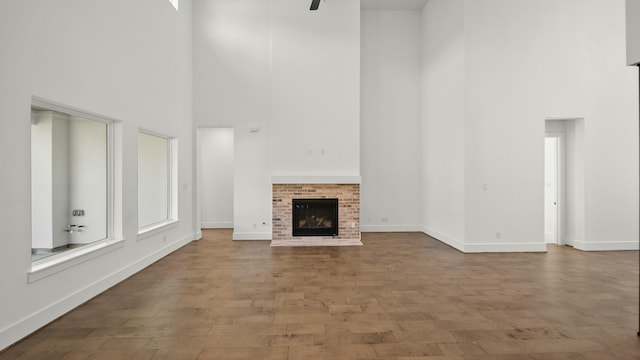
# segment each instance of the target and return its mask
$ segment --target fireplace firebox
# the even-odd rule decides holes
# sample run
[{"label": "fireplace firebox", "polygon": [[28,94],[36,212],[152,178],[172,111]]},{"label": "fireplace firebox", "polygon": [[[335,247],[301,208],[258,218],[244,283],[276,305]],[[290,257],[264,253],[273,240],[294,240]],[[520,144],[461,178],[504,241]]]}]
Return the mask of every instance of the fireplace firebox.
[{"label": "fireplace firebox", "polygon": [[292,236],[338,236],[338,199],[292,199],[292,211],[293,227]]}]

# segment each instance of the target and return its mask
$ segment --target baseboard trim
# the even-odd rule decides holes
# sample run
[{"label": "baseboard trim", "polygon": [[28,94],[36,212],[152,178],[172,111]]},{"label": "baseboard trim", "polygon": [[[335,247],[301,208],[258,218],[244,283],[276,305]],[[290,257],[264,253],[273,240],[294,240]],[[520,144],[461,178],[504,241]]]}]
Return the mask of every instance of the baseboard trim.
[{"label": "baseboard trim", "polygon": [[542,242],[538,243],[464,243],[450,236],[446,235],[427,227],[423,227],[422,232],[431,237],[455,249],[464,253],[494,253],[517,252],[546,252],[546,243]]},{"label": "baseboard trim", "polygon": [[615,242],[593,242],[577,241],[577,240],[573,242],[574,248],[579,250],[586,251],[627,251],[640,250],[640,243],[637,241]]},{"label": "baseboard trim", "polygon": [[270,232],[238,232],[234,231],[233,234],[232,239],[235,240],[272,240],[272,233]]},{"label": "baseboard trim", "polygon": [[157,261],[191,242],[195,234],[189,234],[126,266],[86,286],[16,322],[0,330],[0,351],[3,350],[89,300],[119,283]]},{"label": "baseboard trim", "polygon": [[516,252],[547,252],[546,243],[542,241],[538,243],[477,243],[465,244],[465,253],[493,253]]},{"label": "baseboard trim", "polygon": [[461,252],[465,252],[465,244],[462,242],[454,238],[434,230],[425,226],[418,230],[429,236]]},{"label": "baseboard trim", "polygon": [[201,228],[206,229],[231,229],[235,226],[233,222],[201,222]]},{"label": "baseboard trim", "polygon": [[360,228],[361,232],[422,232],[422,227],[418,225],[361,225]]}]

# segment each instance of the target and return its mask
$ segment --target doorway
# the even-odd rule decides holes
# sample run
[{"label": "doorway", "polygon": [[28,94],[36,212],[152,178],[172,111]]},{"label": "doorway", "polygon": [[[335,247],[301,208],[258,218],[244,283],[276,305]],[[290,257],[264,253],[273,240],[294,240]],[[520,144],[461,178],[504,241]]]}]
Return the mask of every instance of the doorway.
[{"label": "doorway", "polygon": [[211,127],[211,128],[197,128],[198,166],[198,224],[201,229],[222,228],[233,228],[234,220],[234,190],[234,128]]},{"label": "doorway", "polygon": [[584,201],[585,197],[584,144],[584,134],[585,122],[584,118],[549,118],[545,120],[544,153],[544,233],[545,242],[555,244],[573,246],[579,248],[584,245],[585,231],[585,214]]}]

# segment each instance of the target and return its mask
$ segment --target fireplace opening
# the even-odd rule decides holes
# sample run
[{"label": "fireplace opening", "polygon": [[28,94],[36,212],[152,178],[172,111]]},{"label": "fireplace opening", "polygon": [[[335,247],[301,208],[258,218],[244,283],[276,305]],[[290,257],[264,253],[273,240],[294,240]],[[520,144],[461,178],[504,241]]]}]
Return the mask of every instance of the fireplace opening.
[{"label": "fireplace opening", "polygon": [[338,199],[293,199],[292,207],[293,215],[293,236],[338,236]]}]

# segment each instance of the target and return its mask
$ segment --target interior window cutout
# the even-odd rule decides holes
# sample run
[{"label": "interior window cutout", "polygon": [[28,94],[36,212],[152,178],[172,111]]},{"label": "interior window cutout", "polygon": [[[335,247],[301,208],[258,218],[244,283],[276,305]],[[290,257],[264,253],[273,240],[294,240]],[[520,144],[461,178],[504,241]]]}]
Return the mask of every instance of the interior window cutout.
[{"label": "interior window cutout", "polygon": [[74,112],[66,112],[33,104],[31,112],[31,224],[32,230],[31,255],[34,262],[80,247],[109,238],[109,177],[111,176],[108,164],[110,155],[109,134],[110,123],[83,116]]}]

